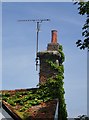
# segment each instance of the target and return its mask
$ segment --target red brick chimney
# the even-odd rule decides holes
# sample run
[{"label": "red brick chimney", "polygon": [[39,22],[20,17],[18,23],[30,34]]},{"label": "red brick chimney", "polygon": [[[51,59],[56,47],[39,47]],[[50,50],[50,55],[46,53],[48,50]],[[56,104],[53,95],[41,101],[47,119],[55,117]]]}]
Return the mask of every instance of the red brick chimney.
[{"label": "red brick chimney", "polygon": [[49,43],[47,47],[47,51],[58,51],[59,47],[59,44],[57,42],[57,30],[52,30],[51,32],[52,36],[51,43]]},{"label": "red brick chimney", "polygon": [[38,52],[37,55],[39,57],[40,63],[40,68],[39,79],[39,83],[42,84],[46,83],[47,79],[56,75],[57,74],[56,71],[52,70],[53,69],[49,66],[51,65],[48,65],[47,60],[49,60],[49,59],[53,61],[55,64],[57,60],[59,62],[60,55],[58,51],[59,47],[59,43],[57,43],[57,31],[56,30],[52,30],[51,33],[52,37],[51,35],[51,43],[48,44],[47,49],[46,51]]},{"label": "red brick chimney", "polygon": [[52,38],[51,43],[52,43],[56,44],[57,42],[57,31],[55,30],[50,31],[52,32]]}]

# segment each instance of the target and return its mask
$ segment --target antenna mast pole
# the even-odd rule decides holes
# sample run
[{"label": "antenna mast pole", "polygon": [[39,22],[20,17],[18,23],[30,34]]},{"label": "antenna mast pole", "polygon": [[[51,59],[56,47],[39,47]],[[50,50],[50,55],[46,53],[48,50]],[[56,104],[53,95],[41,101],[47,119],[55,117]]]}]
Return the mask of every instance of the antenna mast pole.
[{"label": "antenna mast pole", "polygon": [[37,28],[35,29],[37,29],[36,36],[37,34],[36,38],[37,36],[36,41],[36,72],[38,67],[39,63],[38,65],[38,60],[39,60],[37,56],[38,50],[38,46],[39,38],[38,40],[39,36],[40,27],[40,23],[50,21],[50,19],[35,19],[29,20],[30,19],[26,20],[17,20],[20,22],[36,22],[37,27],[36,25]]},{"label": "antenna mast pole", "polygon": [[38,37],[40,28],[39,27],[39,22],[37,22],[37,43],[36,50],[36,54],[38,51]]},{"label": "antenna mast pole", "polygon": [[38,63],[38,59],[37,55],[38,49],[38,39],[39,35],[38,37],[39,33],[39,29],[40,30],[39,26],[39,22],[37,22],[37,35],[36,48],[36,70],[37,72]]}]

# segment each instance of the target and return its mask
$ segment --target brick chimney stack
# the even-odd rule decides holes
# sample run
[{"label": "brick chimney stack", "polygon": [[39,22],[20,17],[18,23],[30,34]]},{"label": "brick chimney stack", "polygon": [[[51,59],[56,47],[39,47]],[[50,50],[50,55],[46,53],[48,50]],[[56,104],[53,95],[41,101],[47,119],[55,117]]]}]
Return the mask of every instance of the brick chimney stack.
[{"label": "brick chimney stack", "polygon": [[48,44],[47,49],[49,51],[56,51],[54,50],[58,51],[59,47],[59,44],[57,42],[57,30],[52,30],[51,32],[52,36],[51,43]]},{"label": "brick chimney stack", "polygon": [[47,80],[47,79],[56,75],[57,74],[56,71],[53,71],[46,61],[48,60],[52,60],[55,64],[57,60],[59,62],[60,62],[59,59],[60,59],[60,55],[58,51],[59,47],[59,43],[57,43],[57,31],[56,30],[52,30],[51,33],[52,37],[51,35],[51,43],[48,44],[47,49],[46,51],[38,52],[37,55],[39,57],[40,63],[40,69],[39,78],[39,82],[40,84],[44,84]]}]

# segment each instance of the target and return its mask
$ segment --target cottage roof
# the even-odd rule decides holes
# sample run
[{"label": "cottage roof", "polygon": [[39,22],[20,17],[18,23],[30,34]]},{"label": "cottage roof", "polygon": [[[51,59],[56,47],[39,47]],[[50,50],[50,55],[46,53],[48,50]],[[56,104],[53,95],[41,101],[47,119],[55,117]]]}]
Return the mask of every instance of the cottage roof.
[{"label": "cottage roof", "polygon": [[[48,119],[53,120],[55,116],[56,108],[57,104],[57,100],[56,99],[54,100],[50,100],[46,102],[43,102],[43,101],[38,104],[34,103],[35,104],[32,103],[32,106],[26,107],[26,106],[28,102],[30,105],[30,101],[31,103],[33,99],[33,103],[34,101],[34,99],[37,100],[33,97],[33,98],[26,101],[24,101],[23,105],[20,105],[19,102],[21,102],[21,98],[25,98],[27,97],[25,93],[27,92],[28,93],[32,91],[34,91],[37,89],[21,89],[19,90],[8,90],[2,91],[2,104],[3,110],[4,110],[14,119],[21,120],[25,118],[26,117],[27,117],[33,120],[34,118],[34,120],[39,118],[44,119],[46,118],[46,120]],[[14,96],[15,98],[17,94],[18,95],[17,93],[19,93],[19,96],[21,97],[18,97],[14,100],[13,99]],[[12,104],[15,103],[16,99],[19,101],[15,104]],[[8,100],[5,100],[5,95],[7,96],[6,99]],[[21,111],[21,109],[22,109],[24,108],[24,110]],[[12,101],[13,101],[12,103],[10,103]],[[26,109],[25,111],[25,107]]]}]

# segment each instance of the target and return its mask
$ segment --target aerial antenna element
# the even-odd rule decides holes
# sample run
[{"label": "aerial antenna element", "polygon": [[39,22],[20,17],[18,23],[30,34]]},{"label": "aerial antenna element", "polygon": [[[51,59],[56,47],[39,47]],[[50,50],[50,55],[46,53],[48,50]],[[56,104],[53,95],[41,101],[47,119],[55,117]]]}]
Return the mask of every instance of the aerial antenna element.
[{"label": "aerial antenna element", "polygon": [[29,20],[30,19],[26,20],[17,20],[20,22],[36,22],[36,72],[39,64],[38,63],[39,58],[37,56],[38,51],[38,47],[39,35],[40,27],[40,23],[50,21],[50,19],[33,19]]}]

